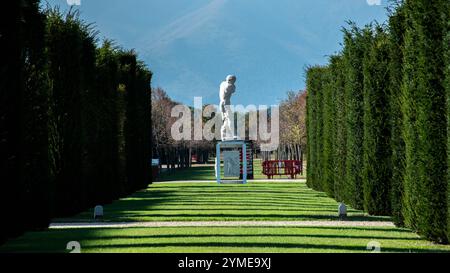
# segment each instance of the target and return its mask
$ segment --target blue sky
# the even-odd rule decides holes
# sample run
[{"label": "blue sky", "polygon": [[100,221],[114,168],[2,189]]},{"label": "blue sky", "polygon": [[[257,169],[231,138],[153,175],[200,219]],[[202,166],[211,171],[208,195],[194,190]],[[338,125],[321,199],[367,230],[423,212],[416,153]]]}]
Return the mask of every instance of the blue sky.
[{"label": "blue sky", "polygon": [[[154,73],[153,86],[161,86],[176,101],[191,105],[195,96],[202,96],[204,103],[218,103],[219,84],[229,74],[238,75],[237,92],[232,98],[234,104],[274,105],[287,96],[286,91],[296,91],[305,89],[304,68],[309,65],[325,64],[329,55],[340,50],[342,39],[341,30],[347,20],[355,21],[360,26],[375,20],[383,22],[387,19],[386,10],[387,0],[213,0],[80,0],[81,5],[77,7],[85,21],[94,23],[100,32],[99,38],[110,38],[123,47],[136,50],[141,58]],[[58,5],[62,8],[68,8],[67,0],[47,0],[50,5]],[[382,5],[370,5],[378,2]]]}]

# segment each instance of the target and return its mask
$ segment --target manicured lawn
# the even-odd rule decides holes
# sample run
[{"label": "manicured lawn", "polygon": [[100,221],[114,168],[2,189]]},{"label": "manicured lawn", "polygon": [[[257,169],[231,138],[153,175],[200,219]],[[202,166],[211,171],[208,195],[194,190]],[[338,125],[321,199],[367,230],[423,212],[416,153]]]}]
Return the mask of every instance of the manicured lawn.
[{"label": "manicured lawn", "polygon": [[[179,253],[222,252],[368,252],[367,245],[371,240],[381,243],[381,252],[450,252],[450,246],[435,245],[419,238],[416,234],[404,229],[384,227],[221,227],[204,227],[91,228],[71,229],[54,229],[38,232],[30,232],[0,247],[0,252],[68,252],[65,247],[69,241],[79,241],[82,252],[175,252]],[[308,189],[304,183],[284,182],[260,183],[253,182],[246,185],[218,185],[214,183],[190,183],[169,182],[153,184],[146,190],[105,206],[105,221],[222,221],[275,220],[279,221],[302,220],[336,220],[337,202],[321,193]],[[349,220],[390,220],[385,217],[375,217],[365,216],[362,212],[350,209]],[[67,222],[91,221],[93,211],[88,211],[70,219],[58,219]]]},{"label": "manicured lawn", "polygon": [[177,228],[143,228],[54,230],[43,232],[32,232],[0,248],[0,252],[69,252],[66,248],[68,241],[78,241],[81,245],[81,252],[136,252],[140,253],[155,252],[194,253],[205,252],[214,253],[237,252],[243,253],[254,252],[267,252],[271,253],[288,252],[300,253],[305,252],[356,252],[371,253],[367,248],[367,244],[372,241],[380,242],[382,252],[450,252],[450,248],[446,246],[435,245],[419,238],[414,234],[406,230],[391,228],[311,228],[307,227],[295,228],[233,227]]},{"label": "manicured lawn", "polygon": [[[285,221],[294,220],[337,220],[337,202],[327,197],[324,193],[316,192],[308,188],[305,183],[283,182],[261,183],[251,183],[244,185],[219,185],[215,183],[177,183],[156,183],[144,191],[136,193],[130,197],[118,201],[110,205],[105,206],[105,221],[119,222],[126,221],[208,221],[265,220]],[[350,220],[390,220],[385,217],[366,217],[363,212],[349,209]],[[75,216],[75,221],[91,221],[93,210]],[[66,218],[58,221],[68,221]]]},{"label": "manicured lawn", "polygon": [[[196,165],[192,168],[180,169],[172,170],[167,172],[163,172],[160,176],[159,181],[181,181],[189,179],[190,180],[215,180],[215,169],[213,163],[208,165]],[[259,159],[254,159],[254,179],[267,179],[267,176],[262,174],[262,161]],[[296,178],[306,178],[300,175]],[[284,179],[289,177],[287,176],[281,176]],[[222,176],[223,174],[223,167],[222,169]],[[274,178],[280,178],[279,176]],[[304,176],[306,173],[304,171]]]}]

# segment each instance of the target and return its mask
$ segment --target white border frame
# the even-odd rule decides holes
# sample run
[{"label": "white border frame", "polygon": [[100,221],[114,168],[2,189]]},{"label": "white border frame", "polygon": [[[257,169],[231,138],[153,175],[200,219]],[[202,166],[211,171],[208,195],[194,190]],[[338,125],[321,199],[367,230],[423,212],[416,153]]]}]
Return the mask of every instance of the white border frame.
[{"label": "white border frame", "polygon": [[243,184],[247,184],[247,145],[245,141],[221,141],[217,143],[216,148],[216,179],[218,184],[222,184],[221,173],[221,149],[224,148],[233,148],[237,147],[242,149],[242,173],[243,177],[242,179]]}]

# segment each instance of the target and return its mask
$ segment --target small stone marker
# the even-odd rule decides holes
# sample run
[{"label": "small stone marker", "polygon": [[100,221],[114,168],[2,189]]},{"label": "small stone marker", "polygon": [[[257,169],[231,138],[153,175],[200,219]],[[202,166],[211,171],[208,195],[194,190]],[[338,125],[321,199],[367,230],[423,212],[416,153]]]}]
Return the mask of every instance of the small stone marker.
[{"label": "small stone marker", "polygon": [[103,217],[104,213],[103,206],[99,205],[94,208],[94,220],[101,220]]},{"label": "small stone marker", "polygon": [[341,220],[346,218],[347,216],[347,207],[344,203],[340,203],[338,207],[338,215]]}]

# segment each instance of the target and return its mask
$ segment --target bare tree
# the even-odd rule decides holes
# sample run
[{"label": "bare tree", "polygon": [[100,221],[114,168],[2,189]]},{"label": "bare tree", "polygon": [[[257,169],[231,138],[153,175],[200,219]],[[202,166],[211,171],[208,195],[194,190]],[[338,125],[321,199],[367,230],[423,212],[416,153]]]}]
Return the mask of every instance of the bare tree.
[{"label": "bare tree", "polygon": [[296,92],[292,92],[292,91],[287,93],[288,97],[280,104],[280,139],[281,143],[286,144],[299,144],[302,148],[306,148],[306,95],[307,95],[305,91]]}]

